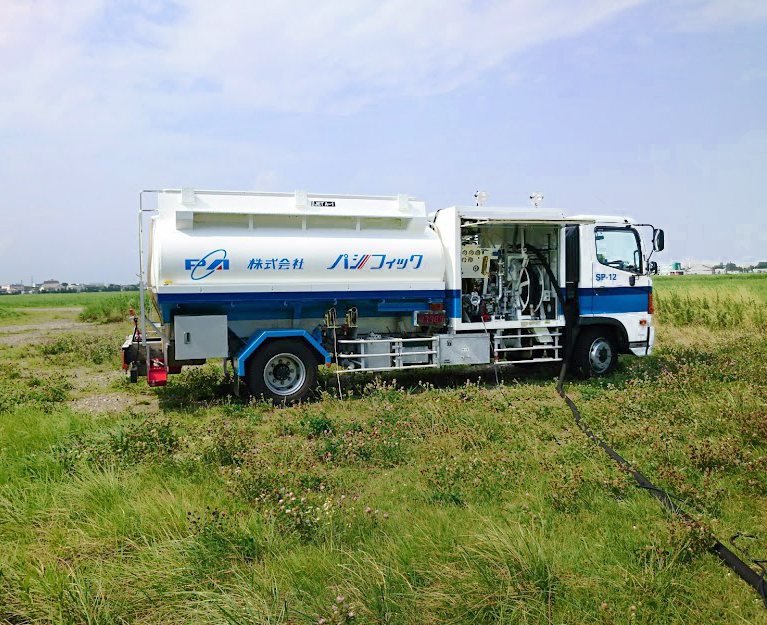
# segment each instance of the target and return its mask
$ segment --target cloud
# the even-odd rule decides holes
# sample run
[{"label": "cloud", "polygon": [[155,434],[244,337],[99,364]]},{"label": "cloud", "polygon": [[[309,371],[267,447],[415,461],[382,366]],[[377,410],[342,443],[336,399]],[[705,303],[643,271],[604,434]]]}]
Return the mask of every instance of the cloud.
[{"label": "cloud", "polygon": [[[556,61],[563,55],[585,54],[581,69],[587,73],[600,55],[633,54],[640,40],[647,49],[669,31],[714,30],[765,17],[767,3],[744,0],[341,0],[215,0],[0,0],[0,176],[6,196],[5,229],[22,234],[0,243],[0,264],[13,274],[22,263],[37,274],[55,269],[73,278],[111,279],[109,263],[122,267],[132,255],[133,204],[137,187],[189,184],[219,188],[334,185],[340,190],[415,183],[421,172],[385,155],[393,152],[386,126],[372,127],[372,115],[340,120],[331,117],[368,110],[407,125],[415,140],[436,145],[462,145],[461,129],[429,128],[429,113],[459,112],[461,98],[424,98],[470,90],[490,83],[501,98],[538,79],[560,81],[573,65]],[[537,51],[562,40],[577,39],[577,46],[558,46],[547,64],[534,68]],[[362,132],[384,150],[380,161],[362,159],[379,147],[354,148]],[[469,160],[470,147],[437,158],[447,163]],[[758,58],[743,78],[760,79]],[[400,103],[415,104],[412,118]],[[84,263],[86,249],[88,257],[114,260]],[[509,149],[496,157],[508,159]]]},{"label": "cloud", "polygon": [[[7,94],[0,101],[0,128],[41,125],[54,131],[70,121],[109,133],[116,128],[159,126],[166,120],[212,110],[347,113],[382,102],[446,93],[470,87],[495,70],[499,76],[518,76],[518,70],[511,66],[516,55],[558,39],[583,35],[649,0],[419,0],[367,0],[324,2],[301,0],[217,1],[201,0],[112,2],[108,0],[79,0],[75,4],[51,0],[5,0],[0,6],[0,92]],[[762,0],[675,0],[654,9],[671,28],[700,30],[767,16],[767,4]]]},{"label": "cloud", "polygon": [[636,4],[639,0],[551,2],[488,2],[479,4],[453,0],[394,0],[389,2],[321,3],[303,1],[287,3],[270,1],[255,3],[245,8],[227,5],[212,12],[209,2],[193,2],[180,28],[174,30],[166,60],[173,73],[185,77],[187,84],[202,77],[220,86],[222,96],[238,102],[284,111],[330,111],[351,109],[386,99],[445,93],[471,84],[487,71],[503,66],[513,54],[558,38],[576,35]]},{"label": "cloud", "polygon": [[12,0],[0,10],[0,61],[7,70],[0,78],[2,92],[15,94],[0,103],[0,123],[59,124],[70,116],[85,116],[91,125],[172,113],[216,108],[302,112],[347,112],[386,100],[444,93],[469,86],[489,71],[505,67],[512,55],[553,40],[578,35],[635,5],[642,0],[501,1],[469,2],[462,0],[319,2],[307,0],[262,0],[255,2],[188,0],[178,3],[115,3],[98,0],[64,3],[48,0],[33,3]]}]

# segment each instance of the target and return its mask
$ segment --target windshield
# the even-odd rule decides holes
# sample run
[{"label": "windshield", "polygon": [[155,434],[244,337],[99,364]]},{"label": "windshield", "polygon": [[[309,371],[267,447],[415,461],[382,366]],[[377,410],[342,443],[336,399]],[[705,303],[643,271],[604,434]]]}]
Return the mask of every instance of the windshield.
[{"label": "windshield", "polygon": [[609,267],[633,273],[641,273],[641,255],[640,240],[638,234],[634,229],[618,228],[597,228],[595,232],[596,236],[596,246],[597,258],[600,263]]}]

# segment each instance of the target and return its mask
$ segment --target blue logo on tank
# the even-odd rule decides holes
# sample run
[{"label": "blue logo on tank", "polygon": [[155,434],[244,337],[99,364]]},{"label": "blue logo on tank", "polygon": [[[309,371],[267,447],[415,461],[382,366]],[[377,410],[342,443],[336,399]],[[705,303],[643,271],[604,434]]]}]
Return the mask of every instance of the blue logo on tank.
[{"label": "blue logo on tank", "polygon": [[211,252],[199,259],[185,259],[185,269],[191,272],[190,276],[192,280],[200,280],[210,276],[213,272],[218,271],[229,270],[229,263],[226,250],[222,249],[218,249]]}]

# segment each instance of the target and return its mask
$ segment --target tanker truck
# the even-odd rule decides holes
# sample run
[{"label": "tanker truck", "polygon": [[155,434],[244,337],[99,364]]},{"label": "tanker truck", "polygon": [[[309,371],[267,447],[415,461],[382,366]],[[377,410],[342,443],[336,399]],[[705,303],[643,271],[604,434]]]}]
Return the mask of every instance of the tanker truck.
[{"label": "tanker truck", "polygon": [[[526,365],[567,361],[580,376],[606,376],[615,368],[619,354],[648,355],[654,344],[652,278],[658,264],[649,260],[653,252],[663,250],[663,230],[622,217],[583,215],[567,217],[562,211],[541,208],[541,195],[531,196],[531,207],[485,207],[485,193],[469,206],[450,206],[428,214],[424,203],[409,195],[377,196],[209,191],[185,189],[141,191],[139,211],[140,312],[133,315],[134,329],[122,346],[123,364],[132,382],[145,375],[150,386],[160,386],[184,367],[218,359],[240,387],[268,400],[289,403],[305,399],[316,385],[319,365],[334,366],[338,374],[477,365]],[[653,245],[645,245],[641,233],[649,226]]]}]

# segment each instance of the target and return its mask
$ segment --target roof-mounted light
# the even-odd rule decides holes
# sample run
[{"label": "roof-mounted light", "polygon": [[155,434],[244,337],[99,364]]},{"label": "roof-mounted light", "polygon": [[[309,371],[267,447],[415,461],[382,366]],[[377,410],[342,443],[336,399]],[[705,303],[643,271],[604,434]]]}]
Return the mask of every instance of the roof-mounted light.
[{"label": "roof-mounted light", "polygon": [[539,206],[542,202],[543,198],[543,194],[539,192],[535,192],[529,196],[529,198],[532,204],[535,208],[539,208]]},{"label": "roof-mounted light", "polygon": [[490,195],[485,191],[478,191],[475,193],[476,205],[479,206],[484,206],[486,202]]}]

